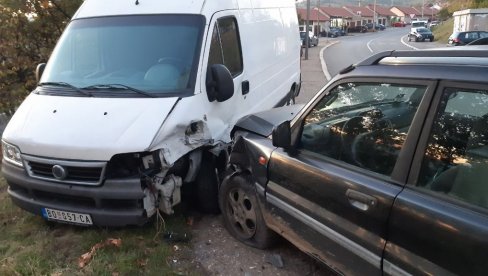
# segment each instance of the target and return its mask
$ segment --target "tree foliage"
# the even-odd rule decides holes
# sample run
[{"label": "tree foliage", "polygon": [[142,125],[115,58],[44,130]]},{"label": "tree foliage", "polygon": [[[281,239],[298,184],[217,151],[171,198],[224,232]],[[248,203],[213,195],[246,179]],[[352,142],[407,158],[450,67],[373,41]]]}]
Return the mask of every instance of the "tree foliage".
[{"label": "tree foliage", "polygon": [[83,0],[71,0],[67,1],[59,0],[0,0],[0,113],[5,113],[9,116],[13,114],[16,108],[29,92],[34,89],[36,84],[34,71],[38,63],[46,62],[57,40],[72,16]]}]

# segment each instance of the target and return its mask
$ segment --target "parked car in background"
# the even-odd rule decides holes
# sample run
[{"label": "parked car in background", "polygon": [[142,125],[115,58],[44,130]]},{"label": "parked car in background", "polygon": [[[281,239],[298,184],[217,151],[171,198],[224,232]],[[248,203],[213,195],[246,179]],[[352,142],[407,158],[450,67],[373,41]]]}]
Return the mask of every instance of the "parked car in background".
[{"label": "parked car in background", "polygon": [[424,41],[427,39],[431,42],[434,41],[434,36],[432,32],[427,28],[423,27],[419,27],[421,28],[411,28],[411,31],[408,36],[408,41],[410,41],[414,40],[415,42]]},{"label": "parked car in background", "polygon": [[345,30],[342,29],[338,27],[331,27],[330,30],[330,32],[334,33],[337,36],[335,37],[340,36],[345,36],[346,34]]},{"label": "parked car in background", "polygon": [[488,248],[488,154],[488,75],[487,47],[473,46],[455,50],[391,51],[380,53],[343,70],[336,76],[304,106],[289,106],[247,116],[238,122],[233,132],[234,141],[226,178],[219,189],[219,200],[225,226],[235,238],[251,246],[262,248],[270,245],[278,233],[305,252],[323,262],[342,275],[486,275]]},{"label": "parked car in background", "polygon": [[363,33],[368,31],[368,28],[367,27],[363,25],[364,26],[356,26],[350,27],[348,28],[348,32],[359,32]]},{"label": "parked car in background", "polygon": [[334,30],[330,29],[329,31],[325,31],[325,30],[321,32],[320,31],[320,36],[323,37],[336,37],[340,36],[340,33],[336,30]]},{"label": "parked car in background", "polygon": [[395,22],[391,25],[394,27],[404,27],[406,26],[405,22],[401,21],[397,21],[399,22]]},{"label": "parked car in background", "polygon": [[455,46],[462,46],[481,38],[488,37],[488,32],[484,31],[467,31],[465,32],[455,32],[449,37],[448,41],[448,45]]},{"label": "parked car in background", "polygon": [[[310,31],[307,33],[309,33],[308,37],[309,41],[309,47],[316,46],[318,45],[318,37],[313,34],[314,33]],[[302,47],[306,47],[306,40],[305,42],[306,36],[307,36],[305,31],[300,31],[300,38],[302,43]]]},{"label": "parked car in background", "polygon": [[366,23],[364,26],[369,30],[367,31],[372,31],[374,27],[375,30],[384,30],[385,28],[386,27],[382,24],[375,24],[375,25],[372,23]]},{"label": "parked car in background", "polygon": [[431,29],[438,25],[439,25],[439,21],[430,21],[432,22],[428,23],[428,27]]}]

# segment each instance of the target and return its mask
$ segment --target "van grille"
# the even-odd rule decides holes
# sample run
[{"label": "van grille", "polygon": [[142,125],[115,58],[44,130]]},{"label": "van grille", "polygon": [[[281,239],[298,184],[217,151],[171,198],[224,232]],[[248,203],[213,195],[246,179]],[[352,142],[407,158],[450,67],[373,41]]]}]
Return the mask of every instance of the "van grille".
[{"label": "van grille", "polygon": [[[56,160],[23,155],[24,163],[26,166],[29,176],[34,178],[58,182],[85,185],[98,185],[102,182],[106,166],[106,162],[96,162],[76,161]],[[54,166],[58,166],[58,174],[54,173]]]}]

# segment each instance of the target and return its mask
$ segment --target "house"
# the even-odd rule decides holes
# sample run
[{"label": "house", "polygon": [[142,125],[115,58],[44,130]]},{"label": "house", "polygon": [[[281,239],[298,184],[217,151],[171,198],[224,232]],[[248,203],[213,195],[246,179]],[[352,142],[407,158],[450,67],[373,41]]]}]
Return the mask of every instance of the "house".
[{"label": "house", "polygon": [[353,13],[346,9],[341,7],[321,7],[320,10],[321,13],[328,16],[330,19],[330,26],[333,27],[345,28],[356,25],[356,21],[355,21],[357,16]]},{"label": "house", "polygon": [[488,31],[488,8],[483,8],[481,9],[469,9],[465,10],[457,11],[453,13],[454,21],[454,25],[453,32],[460,31],[473,31],[477,30],[484,31]]},{"label": "house", "polygon": [[394,6],[390,8],[390,11],[394,13],[395,17],[393,18],[394,22],[401,21],[405,22],[407,24],[411,24],[412,20],[412,19],[421,17],[422,13],[418,10],[412,7],[411,7]]},{"label": "house", "polygon": [[396,15],[391,11],[389,7],[379,6],[381,5],[376,5],[376,7],[371,4],[367,6],[367,8],[373,11],[375,10],[377,15],[377,22],[384,25],[388,27],[392,25],[392,20]]},{"label": "house", "polygon": [[[314,34],[318,36],[320,32],[327,29],[330,24],[330,17],[326,14],[321,13],[317,8],[310,9],[309,27],[309,31],[313,31]],[[298,15],[300,31],[305,31],[306,27],[307,13],[307,9],[297,8],[297,15]]]},{"label": "house", "polygon": [[361,25],[365,25],[367,23],[372,23],[374,20],[374,12],[366,7],[364,6],[358,7],[360,6],[344,6],[343,8],[349,11],[355,15],[353,19],[354,19],[355,26]]}]

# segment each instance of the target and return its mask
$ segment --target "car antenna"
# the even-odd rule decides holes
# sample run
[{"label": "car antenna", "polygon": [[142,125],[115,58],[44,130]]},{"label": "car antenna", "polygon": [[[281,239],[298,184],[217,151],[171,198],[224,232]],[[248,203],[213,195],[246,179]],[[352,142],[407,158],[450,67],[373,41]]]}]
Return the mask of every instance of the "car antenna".
[{"label": "car antenna", "polygon": [[139,0],[136,0],[135,3],[135,5],[139,5]]}]

